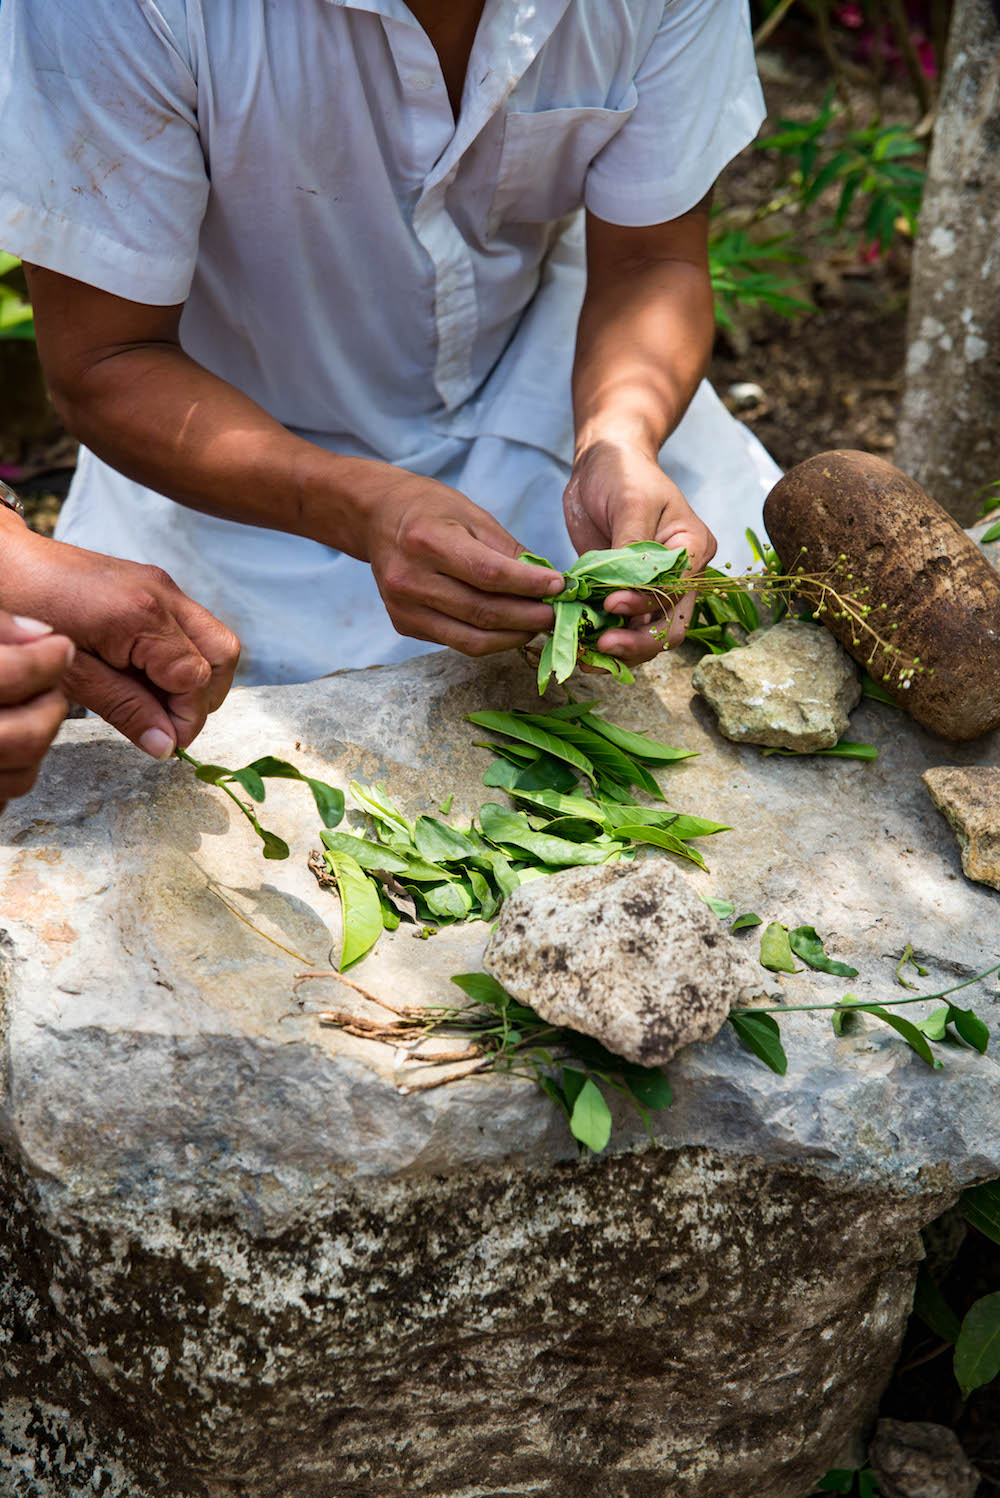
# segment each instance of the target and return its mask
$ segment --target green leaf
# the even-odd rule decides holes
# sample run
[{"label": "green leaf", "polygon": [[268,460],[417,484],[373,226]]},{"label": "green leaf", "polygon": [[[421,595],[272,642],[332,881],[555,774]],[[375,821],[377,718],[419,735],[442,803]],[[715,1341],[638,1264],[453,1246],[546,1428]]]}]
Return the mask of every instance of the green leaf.
[{"label": "green leaf", "polygon": [[631,824],[626,824],[615,829],[615,836],[620,839],[627,838],[633,841],[654,846],[691,861],[701,868],[707,871],[707,866],[700,852],[670,832],[654,827]]},{"label": "green leaf", "polygon": [[511,790],[515,792],[520,791],[550,791],[561,793],[578,790],[578,781],[573,771],[566,763],[547,754],[539,754],[537,759],[532,763],[524,766],[516,773]]},{"label": "green leaf", "polygon": [[422,815],[415,820],[413,837],[418,853],[429,862],[464,862],[477,857],[475,846],[464,834],[433,817]]},{"label": "green leaf", "polygon": [[555,673],[557,682],[561,684],[571,676],[577,665],[578,641],[583,619],[583,604],[576,602],[557,602],[553,604],[555,622],[552,637],[552,655],[551,668]]},{"label": "green leaf", "polygon": [[724,921],[734,914],[735,906],[730,902],[720,898],[702,895],[701,897],[719,919]]},{"label": "green leaf", "polygon": [[661,1068],[645,1068],[629,1063],[624,1063],[621,1068],[621,1076],[626,1086],[633,1096],[645,1109],[658,1110],[670,1107],[673,1100],[672,1089],[668,1078]]},{"label": "green leaf", "polygon": [[633,684],[635,679],[634,674],[623,661],[599,651],[594,647],[581,644],[579,652],[579,658],[581,662],[601,669],[610,673],[616,680],[625,684]]},{"label": "green leaf", "polygon": [[556,1106],[561,1109],[568,1119],[570,1115],[570,1107],[561,1089],[553,1079],[543,1072],[536,1072],[535,1079],[539,1086]]},{"label": "green leaf", "polygon": [[864,1012],[874,1015],[895,1030],[928,1065],[938,1070],[942,1064],[934,1055],[926,1038],[913,1022],[877,1004],[869,1004],[859,1007]]},{"label": "green leaf", "polygon": [[980,544],[993,542],[1000,539],[1000,520],[989,527],[978,540]]},{"label": "green leaf", "polygon": [[644,734],[628,731],[594,713],[587,712],[581,720],[589,730],[597,733],[630,756],[650,764],[660,764],[675,763],[691,757],[697,757],[698,752],[679,749],[648,738]]},{"label": "green leaf", "polygon": [[499,982],[491,975],[484,972],[453,975],[451,981],[476,1003],[503,1012],[511,1002],[511,997]]},{"label": "green leaf", "polygon": [[511,713],[486,711],[466,715],[467,721],[527,744],[566,762],[588,779],[593,784],[597,784],[593,765],[574,745],[539,727],[524,718]]},{"label": "green leaf", "polygon": [[854,1470],[840,1469],[831,1469],[820,1481],[817,1485],[817,1492],[828,1492],[848,1496],[853,1492],[856,1474]]},{"label": "green leaf", "polygon": [[964,1191],[959,1203],[966,1219],[971,1225],[991,1239],[995,1243],[1000,1244],[1000,1179],[968,1188]]},{"label": "green leaf", "polygon": [[607,855],[607,848],[577,844],[534,831],[522,814],[509,811],[494,803],[486,803],[480,808],[479,819],[483,833],[494,843],[525,850],[542,863],[558,867],[603,863]]},{"label": "green leaf", "polygon": [[428,909],[433,915],[448,919],[463,920],[467,918],[473,909],[474,901],[470,890],[462,880],[437,884],[428,884],[421,887],[421,893]]},{"label": "green leaf", "polygon": [[836,975],[850,977],[858,976],[858,970],[850,965],[829,958],[824,950],[822,941],[812,926],[804,925],[788,932],[788,941],[792,952],[814,969]]},{"label": "green leaf", "polygon": [[266,792],[262,779],[252,766],[232,772],[232,780],[243,786],[243,787],[255,802],[261,803],[265,800]]},{"label": "green leaf", "polygon": [[233,779],[234,772],[225,767],[212,764],[200,764],[195,768],[195,778],[201,782],[216,785],[223,779]]},{"label": "green leaf", "polygon": [[756,913],[748,912],[737,917],[731,928],[733,932],[758,926],[763,924],[762,919]]},{"label": "green leaf", "polygon": [[374,786],[363,786],[353,780],[349,786],[350,794],[359,808],[394,830],[398,831],[408,840],[412,840],[412,828],[399,809],[387,794],[381,783]]},{"label": "green leaf", "polygon": [[392,931],[398,929],[401,923],[401,918],[399,912],[382,889],[378,890],[382,914],[383,930]]},{"label": "green leaf", "polygon": [[263,844],[263,857],[268,860],[281,861],[287,859],[290,855],[290,850],[288,844],[276,834],[262,827],[255,818],[249,817]]},{"label": "green leaf", "polygon": [[965,1316],[955,1349],[954,1362],[955,1376],[966,1399],[975,1389],[993,1381],[1000,1374],[1000,1292],[995,1292],[977,1300]]},{"label": "green leaf", "polygon": [[612,1122],[609,1108],[599,1089],[589,1077],[585,1082],[572,1106],[569,1125],[572,1135],[596,1154],[600,1152],[607,1146],[610,1137]]},{"label": "green leaf", "polygon": [[797,971],[792,954],[787,928],[779,922],[772,922],[766,928],[762,936],[760,958],[761,965],[772,971],[793,973]]},{"label": "green leaf", "polygon": [[626,754],[604,736],[589,729],[585,724],[562,719],[554,720],[549,724],[540,715],[528,717],[527,721],[540,729],[549,731],[560,740],[574,746],[593,767],[627,784],[639,785],[656,799],[663,800],[659,786],[646,767]]},{"label": "green leaf", "polygon": [[832,1015],[832,1026],[835,1034],[839,1036],[843,1034],[846,1023],[851,1016],[851,1009],[861,1007],[864,1001],[852,993],[847,993],[839,1002],[846,1007],[834,1011]]},{"label": "green leaf", "polygon": [[970,1009],[961,1009],[950,1005],[949,1015],[950,1021],[961,1038],[981,1054],[986,1054],[989,1045],[990,1033],[988,1026]]},{"label": "green leaf", "polygon": [[338,965],[340,972],[358,959],[374,945],[383,929],[382,907],[378,888],[349,854],[327,848],[323,856],[336,883],[341,902],[343,931],[342,948]]},{"label": "green leaf", "polygon": [[687,552],[682,548],[668,548],[656,542],[637,542],[620,549],[588,552],[581,555],[565,574],[567,578],[585,578],[590,585],[598,584],[608,590],[641,588],[667,576],[675,581],[682,573],[687,563]]},{"label": "green leaf", "polygon": [[399,874],[408,874],[410,861],[403,855],[392,851],[381,844],[344,832],[337,832],[325,829],[320,834],[323,845],[331,851],[341,853],[351,857],[363,868],[372,872]]},{"label": "green leaf", "polygon": [[762,1013],[731,1013],[728,1018],[741,1042],[756,1056],[763,1061],[778,1075],[786,1075],[788,1063],[780,1038],[780,1029],[772,1014]]},{"label": "green leaf", "polygon": [[961,1324],[959,1318],[925,1268],[921,1266],[918,1274],[913,1303],[913,1310],[934,1333],[945,1341],[955,1343],[958,1338]]},{"label": "green leaf", "polygon": [[555,643],[553,635],[549,634],[546,638],[540,653],[537,671],[537,683],[539,695],[543,695],[555,668]]},{"label": "green leaf", "polygon": [[302,777],[312,793],[316,806],[325,827],[332,828],[338,825],[343,819],[345,807],[344,792],[319,780],[307,777]]},{"label": "green leaf", "polygon": [[589,819],[603,829],[609,825],[609,820],[602,805],[586,797],[570,795],[548,790],[528,791],[518,786],[512,793],[518,799],[553,816]]},{"label": "green leaf", "polygon": [[916,1026],[930,1041],[942,1041],[945,1037],[951,1012],[951,1006],[945,1005],[932,1012],[926,1019],[915,1021]]},{"label": "green leaf", "polygon": [[896,701],[886,690],[882,683],[873,678],[867,671],[862,673],[861,684],[863,697],[873,699],[894,707],[898,707]]},{"label": "green leaf", "polygon": [[263,800],[263,785],[259,796],[255,794],[250,785],[242,777],[248,773],[261,780],[267,778],[289,779],[303,782],[309,787],[324,825],[329,828],[337,826],[342,819],[344,812],[344,792],[321,781],[306,776],[288,762],[272,756],[264,756],[247,767],[246,771],[234,772],[234,778],[239,779],[256,800]]},{"label": "green leaf", "polygon": [[586,1073],[573,1068],[563,1067],[561,1071],[562,1089],[571,1112],[588,1079]]},{"label": "green leaf", "polygon": [[607,822],[612,827],[639,826],[655,828],[684,840],[709,836],[733,829],[725,824],[719,824],[705,819],[669,812],[664,809],[643,807],[633,803],[628,805],[612,804],[604,807]]}]

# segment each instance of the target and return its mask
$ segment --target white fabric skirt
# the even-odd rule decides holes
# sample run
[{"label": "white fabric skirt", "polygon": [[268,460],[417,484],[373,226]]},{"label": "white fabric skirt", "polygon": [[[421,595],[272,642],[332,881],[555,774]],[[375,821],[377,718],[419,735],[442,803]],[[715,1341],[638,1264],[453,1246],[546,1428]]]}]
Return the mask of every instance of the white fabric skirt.
[{"label": "white fabric skirt", "polygon": [[[243,685],[291,683],[313,679],[335,670],[398,661],[438,648],[395,633],[368,565],[307,539],[202,515],[126,478],[85,449],[57,528],[57,538],[105,554],[163,567],[186,593],[226,623],[242,640],[243,652],[237,681]],[[782,474],[755,436],[727,412],[708,382],[703,382],[683,420],[661,452],[661,465],[719,540],[716,566],[730,560],[738,568],[749,561],[745,527],[760,529],[763,500]],[[442,480],[493,514],[527,549],[548,557],[557,566],[568,566],[575,555],[565,529],[561,499],[569,474],[567,465],[542,449],[483,434],[472,439],[440,438],[400,466]]]}]

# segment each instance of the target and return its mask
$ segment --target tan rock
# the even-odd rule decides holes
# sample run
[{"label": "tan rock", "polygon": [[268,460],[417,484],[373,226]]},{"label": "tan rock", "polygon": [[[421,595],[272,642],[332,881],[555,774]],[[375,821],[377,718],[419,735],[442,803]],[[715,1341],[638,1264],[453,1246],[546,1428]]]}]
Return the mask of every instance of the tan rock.
[{"label": "tan rock", "polygon": [[747,742],[806,753],[833,747],[849,726],[849,712],[860,702],[860,682],[855,664],[824,626],[789,618],[771,627],[755,631],[746,646],[718,656],[705,656],[693,672],[692,685],[710,703],[718,717],[720,733],[736,743]]},{"label": "tan rock", "polygon": [[955,833],[960,846],[963,871],[969,879],[1000,890],[1000,767],[972,766],[968,767],[936,767],[927,770],[922,777],[935,804],[942,812]]}]

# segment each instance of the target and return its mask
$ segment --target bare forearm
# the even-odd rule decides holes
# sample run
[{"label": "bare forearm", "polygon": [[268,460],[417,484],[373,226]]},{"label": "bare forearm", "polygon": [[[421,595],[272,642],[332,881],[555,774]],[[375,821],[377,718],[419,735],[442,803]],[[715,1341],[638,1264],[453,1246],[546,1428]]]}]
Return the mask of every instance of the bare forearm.
[{"label": "bare forearm", "polygon": [[370,505],[397,474],[390,465],[335,455],[291,433],[246,395],[203,368],[174,344],[153,344],[129,348],[105,357],[55,395],[65,422],[97,455],[125,474],[189,507],[235,521],[303,535],[360,557],[358,508]]},{"label": "bare forearm", "polygon": [[654,456],[680,421],[708,365],[714,333],[714,312],[709,278],[701,267],[685,263],[668,262],[622,266],[617,274],[590,283],[579,322],[573,381],[574,412],[578,453],[600,441],[628,442]]}]

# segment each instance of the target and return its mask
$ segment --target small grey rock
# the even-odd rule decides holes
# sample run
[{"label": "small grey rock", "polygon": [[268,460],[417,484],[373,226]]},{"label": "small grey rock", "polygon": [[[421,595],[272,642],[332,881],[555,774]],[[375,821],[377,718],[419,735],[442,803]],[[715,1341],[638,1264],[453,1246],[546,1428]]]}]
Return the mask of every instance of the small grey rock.
[{"label": "small grey rock", "polygon": [[1000,768],[987,766],[935,767],[924,772],[922,778],[935,804],[942,812],[955,833],[960,846],[963,871],[969,879],[1000,891]]},{"label": "small grey rock", "polygon": [[806,753],[834,746],[848,727],[850,711],[858,704],[861,694],[859,674],[853,661],[824,626],[806,621],[783,620],[779,624],[753,632],[747,646],[719,656],[706,656],[695,669],[691,683],[717,713],[720,732],[733,742],[747,742]]},{"label": "small grey rock", "polygon": [[882,1498],[973,1498],[980,1481],[979,1474],[969,1461],[953,1431],[939,1424],[882,1419],[878,1423],[870,1451],[871,1464],[877,1478]]},{"label": "small grey rock", "polygon": [[663,1064],[685,1045],[710,1038],[721,1028],[732,1006],[748,1002],[765,987],[762,975],[688,882],[667,862],[650,858],[640,863],[568,869],[520,888],[507,900],[485,954],[484,965],[518,1000],[530,1004],[544,1019],[594,1037],[616,1054],[643,1067]]}]

